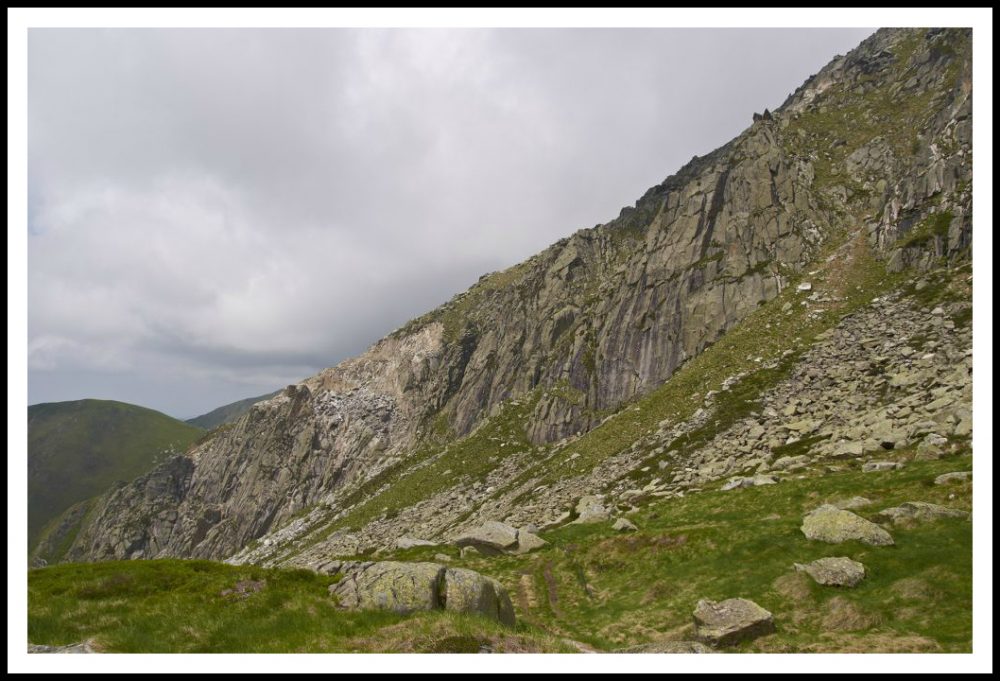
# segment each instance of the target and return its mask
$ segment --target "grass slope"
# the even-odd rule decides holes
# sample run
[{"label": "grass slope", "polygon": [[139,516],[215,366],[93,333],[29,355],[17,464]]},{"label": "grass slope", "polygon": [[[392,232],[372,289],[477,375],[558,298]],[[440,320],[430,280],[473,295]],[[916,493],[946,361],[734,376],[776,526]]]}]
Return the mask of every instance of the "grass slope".
[{"label": "grass slope", "polygon": [[[551,545],[529,555],[461,559],[456,549],[447,548],[456,564],[495,576],[510,589],[520,621],[605,651],[658,640],[687,639],[692,637],[691,615],[699,599],[750,598],[773,613],[778,633],[737,648],[739,652],[970,652],[972,623],[972,523],[951,519],[889,529],[897,545],[875,548],[855,542],[833,545],[807,540],[799,529],[804,514],[823,503],[862,495],[875,503],[854,511],[865,518],[904,501],[927,501],[971,511],[972,483],[937,486],[932,481],[941,473],[971,469],[971,455],[965,442],[958,456],[927,462],[910,461],[903,470],[864,474],[857,467],[841,472],[820,472],[768,486],[729,491],[708,491],[677,499],[659,501],[628,517],[641,529],[625,535],[612,531],[610,522],[591,525],[567,525],[542,535]],[[792,566],[826,556],[847,556],[866,564],[867,578],[854,590],[820,586]],[[422,547],[396,552],[394,559],[427,560],[442,547]],[[902,451],[889,458],[905,458],[913,452]]]},{"label": "grass slope", "polygon": [[[56,646],[82,640],[93,640],[96,648],[106,652],[254,653],[397,652],[479,652],[483,645],[497,652],[567,652],[568,646],[526,625],[511,630],[487,619],[442,612],[425,612],[409,616],[388,612],[347,612],[338,609],[326,589],[336,579],[302,570],[271,570],[203,561],[159,560],[60,565],[29,571],[29,641]],[[244,597],[222,594],[243,580],[265,581],[263,588]]]},{"label": "grass slope", "polygon": [[35,545],[44,527],[73,505],[102,493],[116,480],[131,480],[149,471],[164,450],[184,451],[203,431],[161,413],[134,405],[113,401],[87,399],[78,401],[36,404],[28,407],[28,489],[29,549]]},{"label": "grass slope", "polygon": [[184,421],[185,423],[208,430],[233,421],[237,419],[249,410],[257,402],[271,398],[278,394],[280,390],[268,394],[241,400],[219,407],[205,414]]},{"label": "grass slope", "polygon": [[[861,494],[876,502],[855,512],[865,516],[907,500],[925,500],[968,510],[971,505],[971,482],[938,487],[931,482],[940,473],[971,468],[967,441],[957,456],[930,462],[910,461],[903,470],[864,474],[857,469],[804,475],[772,486],[730,491],[712,491],[654,503],[631,517],[641,530],[625,535],[611,531],[610,523],[565,526],[543,535],[550,545],[530,555],[461,559],[453,547],[422,547],[396,552],[392,559],[433,560],[434,553],[451,553],[454,564],[497,577],[513,596],[519,624],[513,631],[481,618],[442,613],[345,612],[337,609],[326,590],[335,578],[296,570],[274,570],[201,561],[141,561],[61,565],[29,571],[29,640],[55,646],[92,639],[100,650],[115,652],[477,652],[484,645],[497,652],[573,652],[584,644],[599,650],[612,650],[657,640],[691,638],[691,614],[699,598],[749,597],[774,613],[777,633],[733,649],[738,652],[968,652],[971,648],[971,522],[949,519],[891,530],[896,546],[871,547],[852,542],[834,546],[807,540],[798,529],[804,513],[822,503]],[[869,575],[855,590],[819,586],[792,568],[793,563],[842,554],[863,562]],[[267,587],[244,598],[222,595],[240,580],[264,580]]]}]

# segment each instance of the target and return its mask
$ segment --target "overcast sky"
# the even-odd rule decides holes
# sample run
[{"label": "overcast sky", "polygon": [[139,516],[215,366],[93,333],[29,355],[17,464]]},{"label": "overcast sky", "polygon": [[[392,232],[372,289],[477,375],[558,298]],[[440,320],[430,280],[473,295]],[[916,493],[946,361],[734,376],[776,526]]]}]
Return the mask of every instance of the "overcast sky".
[{"label": "overcast sky", "polygon": [[856,29],[374,30],[322,29],[32,29],[29,38],[29,222],[28,226],[29,404],[92,397],[135,402],[185,419],[234,400],[274,390],[362,351],[379,337],[468,287],[483,273],[508,267],[581,228],[608,221],[692,157],[716,149],[750,124],[753,112],[776,107],[805,79],[874,31]]}]

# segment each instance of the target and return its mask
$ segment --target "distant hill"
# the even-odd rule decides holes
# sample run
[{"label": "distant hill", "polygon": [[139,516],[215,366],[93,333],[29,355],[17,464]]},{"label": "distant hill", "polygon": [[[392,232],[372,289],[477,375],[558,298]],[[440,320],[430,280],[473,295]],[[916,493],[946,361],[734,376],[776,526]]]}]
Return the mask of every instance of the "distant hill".
[{"label": "distant hill", "polygon": [[104,492],[117,480],[129,481],[147,472],[171,450],[181,452],[204,433],[202,429],[147,408],[115,401],[87,399],[78,401],[36,404],[28,407],[28,486],[29,548],[34,546],[45,526],[72,506]]},{"label": "distant hill", "polygon": [[280,390],[264,395],[241,400],[217,408],[207,413],[185,421],[187,423],[208,430],[212,429],[235,420],[247,412],[252,405],[260,401],[272,398],[278,394]]}]

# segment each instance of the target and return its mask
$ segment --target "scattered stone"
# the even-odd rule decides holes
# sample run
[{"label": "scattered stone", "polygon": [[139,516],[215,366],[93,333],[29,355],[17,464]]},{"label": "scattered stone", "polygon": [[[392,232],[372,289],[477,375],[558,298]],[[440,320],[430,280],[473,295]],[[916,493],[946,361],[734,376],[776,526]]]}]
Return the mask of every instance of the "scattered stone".
[{"label": "scattered stone", "polygon": [[795,456],[787,456],[779,458],[771,464],[771,469],[794,471],[806,467],[810,461],[809,457],[804,455],[799,455]]},{"label": "scattered stone", "polygon": [[396,539],[396,549],[407,549],[419,546],[437,546],[435,542],[404,536]]},{"label": "scattered stone", "polygon": [[251,594],[261,591],[266,587],[266,580],[241,580],[236,583],[233,589],[225,589],[220,592],[220,596],[227,597],[231,596],[240,599],[244,599],[249,598]]},{"label": "scattered stone", "polygon": [[840,442],[835,445],[829,457],[836,459],[856,458],[864,454],[864,448],[861,442],[851,441],[849,442]]},{"label": "scattered stone", "polygon": [[30,654],[93,654],[97,653],[90,641],[86,641],[80,643],[70,644],[63,646],[55,646],[28,644],[27,652]]},{"label": "scattered stone", "polygon": [[656,654],[706,654],[714,652],[711,648],[700,642],[696,641],[660,641],[639,645],[617,651],[621,653]]},{"label": "scattered stone", "polygon": [[772,614],[752,601],[740,598],[735,598],[717,602],[703,599],[699,601],[693,614],[697,638],[705,643],[716,647],[733,645],[741,641],[752,639],[775,632]]},{"label": "scattered stone", "polygon": [[968,512],[926,502],[904,502],[898,506],[885,509],[876,515],[876,520],[879,522],[896,524],[907,521],[919,521],[923,522],[935,520],[942,518],[956,518],[967,519],[971,516]]},{"label": "scattered stone", "polygon": [[961,471],[959,472],[955,472],[947,473],[937,476],[934,481],[934,484],[939,485],[950,484],[956,482],[964,482],[971,479],[972,475],[972,471]]},{"label": "scattered stone", "polygon": [[779,481],[775,476],[759,474],[752,477],[736,477],[729,480],[726,484],[722,486],[721,490],[726,491],[734,489],[758,486],[775,484]]},{"label": "scattered stone", "polygon": [[637,531],[638,527],[633,523],[629,520],[625,518],[620,518],[612,525],[612,529],[619,532],[630,531]]},{"label": "scattered stone", "polygon": [[880,472],[900,469],[904,467],[903,462],[879,461],[874,462],[868,462],[862,465],[862,472]]},{"label": "scattered stone", "polygon": [[825,504],[812,511],[804,517],[801,530],[808,539],[832,543],[839,543],[853,539],[872,546],[894,545],[894,541],[889,533],[877,525],[849,511],[840,509],[833,505]]},{"label": "scattered stone", "polygon": [[848,499],[833,502],[832,505],[842,510],[849,510],[864,507],[875,503],[871,500],[860,496],[856,496]]},{"label": "scattered stone", "polygon": [[602,497],[598,495],[589,495],[581,498],[577,504],[576,509],[578,516],[573,522],[575,524],[587,524],[601,522],[608,520],[610,516],[609,512],[604,506]]},{"label": "scattered stone", "polygon": [[452,558],[449,555],[441,553],[434,554],[434,560],[441,562],[451,562]]},{"label": "scattered stone", "polygon": [[473,546],[465,546],[460,549],[460,558],[463,559],[477,558],[484,555],[477,547]]},{"label": "scattered stone", "polygon": [[812,282],[801,282],[797,287],[797,291],[802,292],[807,292],[812,290]]},{"label": "scattered stone", "polygon": [[795,569],[804,571],[819,584],[831,586],[854,587],[865,578],[865,568],[863,564],[846,557],[825,557],[804,565],[795,563]]}]

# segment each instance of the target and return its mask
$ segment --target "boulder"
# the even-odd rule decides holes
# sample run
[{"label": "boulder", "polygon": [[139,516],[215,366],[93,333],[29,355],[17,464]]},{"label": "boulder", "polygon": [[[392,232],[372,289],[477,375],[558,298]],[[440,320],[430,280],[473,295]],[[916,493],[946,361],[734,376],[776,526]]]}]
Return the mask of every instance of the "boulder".
[{"label": "boulder", "polygon": [[54,646],[31,644],[29,642],[27,652],[30,654],[93,654],[97,652],[89,641],[71,644],[63,646]]},{"label": "boulder", "polygon": [[789,456],[780,457],[771,464],[771,469],[776,470],[787,470],[792,471],[806,467],[810,461],[810,457],[803,455]]},{"label": "boulder", "polygon": [[958,482],[963,482],[971,480],[972,476],[972,471],[961,471],[957,472],[946,473],[938,476],[934,479],[934,484],[939,485],[943,485]]},{"label": "boulder", "polygon": [[625,518],[620,518],[612,525],[612,529],[619,532],[630,531],[637,531],[638,527],[633,523],[629,520]]},{"label": "boulder", "polygon": [[369,610],[373,609],[390,610],[403,613],[416,611],[438,609],[440,601],[440,585],[444,578],[445,566],[434,563],[410,563],[386,561],[370,563],[343,563],[339,572],[344,578],[329,587],[330,594],[336,597],[340,607],[347,609]]},{"label": "boulder", "polygon": [[513,607],[506,591],[498,581],[468,569],[447,567],[437,563],[371,562],[356,562],[346,561],[341,563],[337,572],[343,579],[329,587],[330,594],[336,598],[338,607],[353,610],[389,610],[401,613],[429,610],[443,610],[484,616],[510,626],[516,624]]},{"label": "boulder", "polygon": [[838,459],[856,458],[863,455],[864,451],[864,445],[860,442],[854,441],[838,442],[834,447],[830,455],[831,458]]},{"label": "boulder", "polygon": [[517,534],[517,546],[509,552],[516,554],[523,554],[547,545],[547,542],[525,528],[520,528]]},{"label": "boulder", "polygon": [[576,511],[578,517],[572,522],[576,524],[585,524],[601,522],[608,520],[610,516],[608,510],[604,507],[602,497],[597,495],[588,495],[581,498],[577,504]]},{"label": "boulder", "polygon": [[851,498],[833,502],[832,505],[842,510],[848,510],[865,507],[875,503],[871,500],[860,496],[856,496]]},{"label": "boulder", "polygon": [[795,569],[805,572],[819,584],[823,585],[849,587],[855,586],[865,578],[865,568],[863,564],[846,557],[825,557],[804,565],[795,563]]},{"label": "boulder", "polygon": [[404,536],[397,539],[395,543],[397,549],[407,549],[419,546],[437,546],[435,542]]},{"label": "boulder", "polygon": [[734,645],[739,642],[775,632],[772,614],[752,601],[740,598],[735,598],[717,602],[703,599],[699,601],[693,614],[697,638],[701,641],[715,647]]},{"label": "boulder", "polygon": [[970,515],[968,512],[939,505],[925,502],[904,502],[898,506],[885,509],[876,515],[876,521],[894,524],[907,521],[918,521],[923,522],[935,520],[942,518],[955,518],[968,519]]},{"label": "boulder", "polygon": [[736,477],[731,479],[722,486],[721,490],[726,491],[734,489],[775,484],[779,481],[775,476],[759,474],[752,477]]},{"label": "boulder", "polygon": [[825,504],[812,511],[804,517],[801,530],[808,539],[832,543],[839,543],[851,540],[856,540],[869,545],[878,546],[894,545],[894,541],[889,533],[877,525],[849,511],[840,509],[833,505]]},{"label": "boulder", "polygon": [[903,464],[901,462],[881,461],[863,463],[862,470],[864,472],[878,472],[894,470],[903,468]]},{"label": "boulder", "polygon": [[449,611],[486,616],[509,626],[516,624],[512,603],[504,588],[494,579],[486,577],[474,571],[460,568],[450,568],[445,571],[444,590],[442,597],[445,609]]},{"label": "boulder", "polygon": [[517,546],[518,542],[518,530],[503,523],[492,521],[487,521],[482,526],[475,528],[456,538],[453,543],[460,547],[472,546],[486,555],[496,555]]}]

